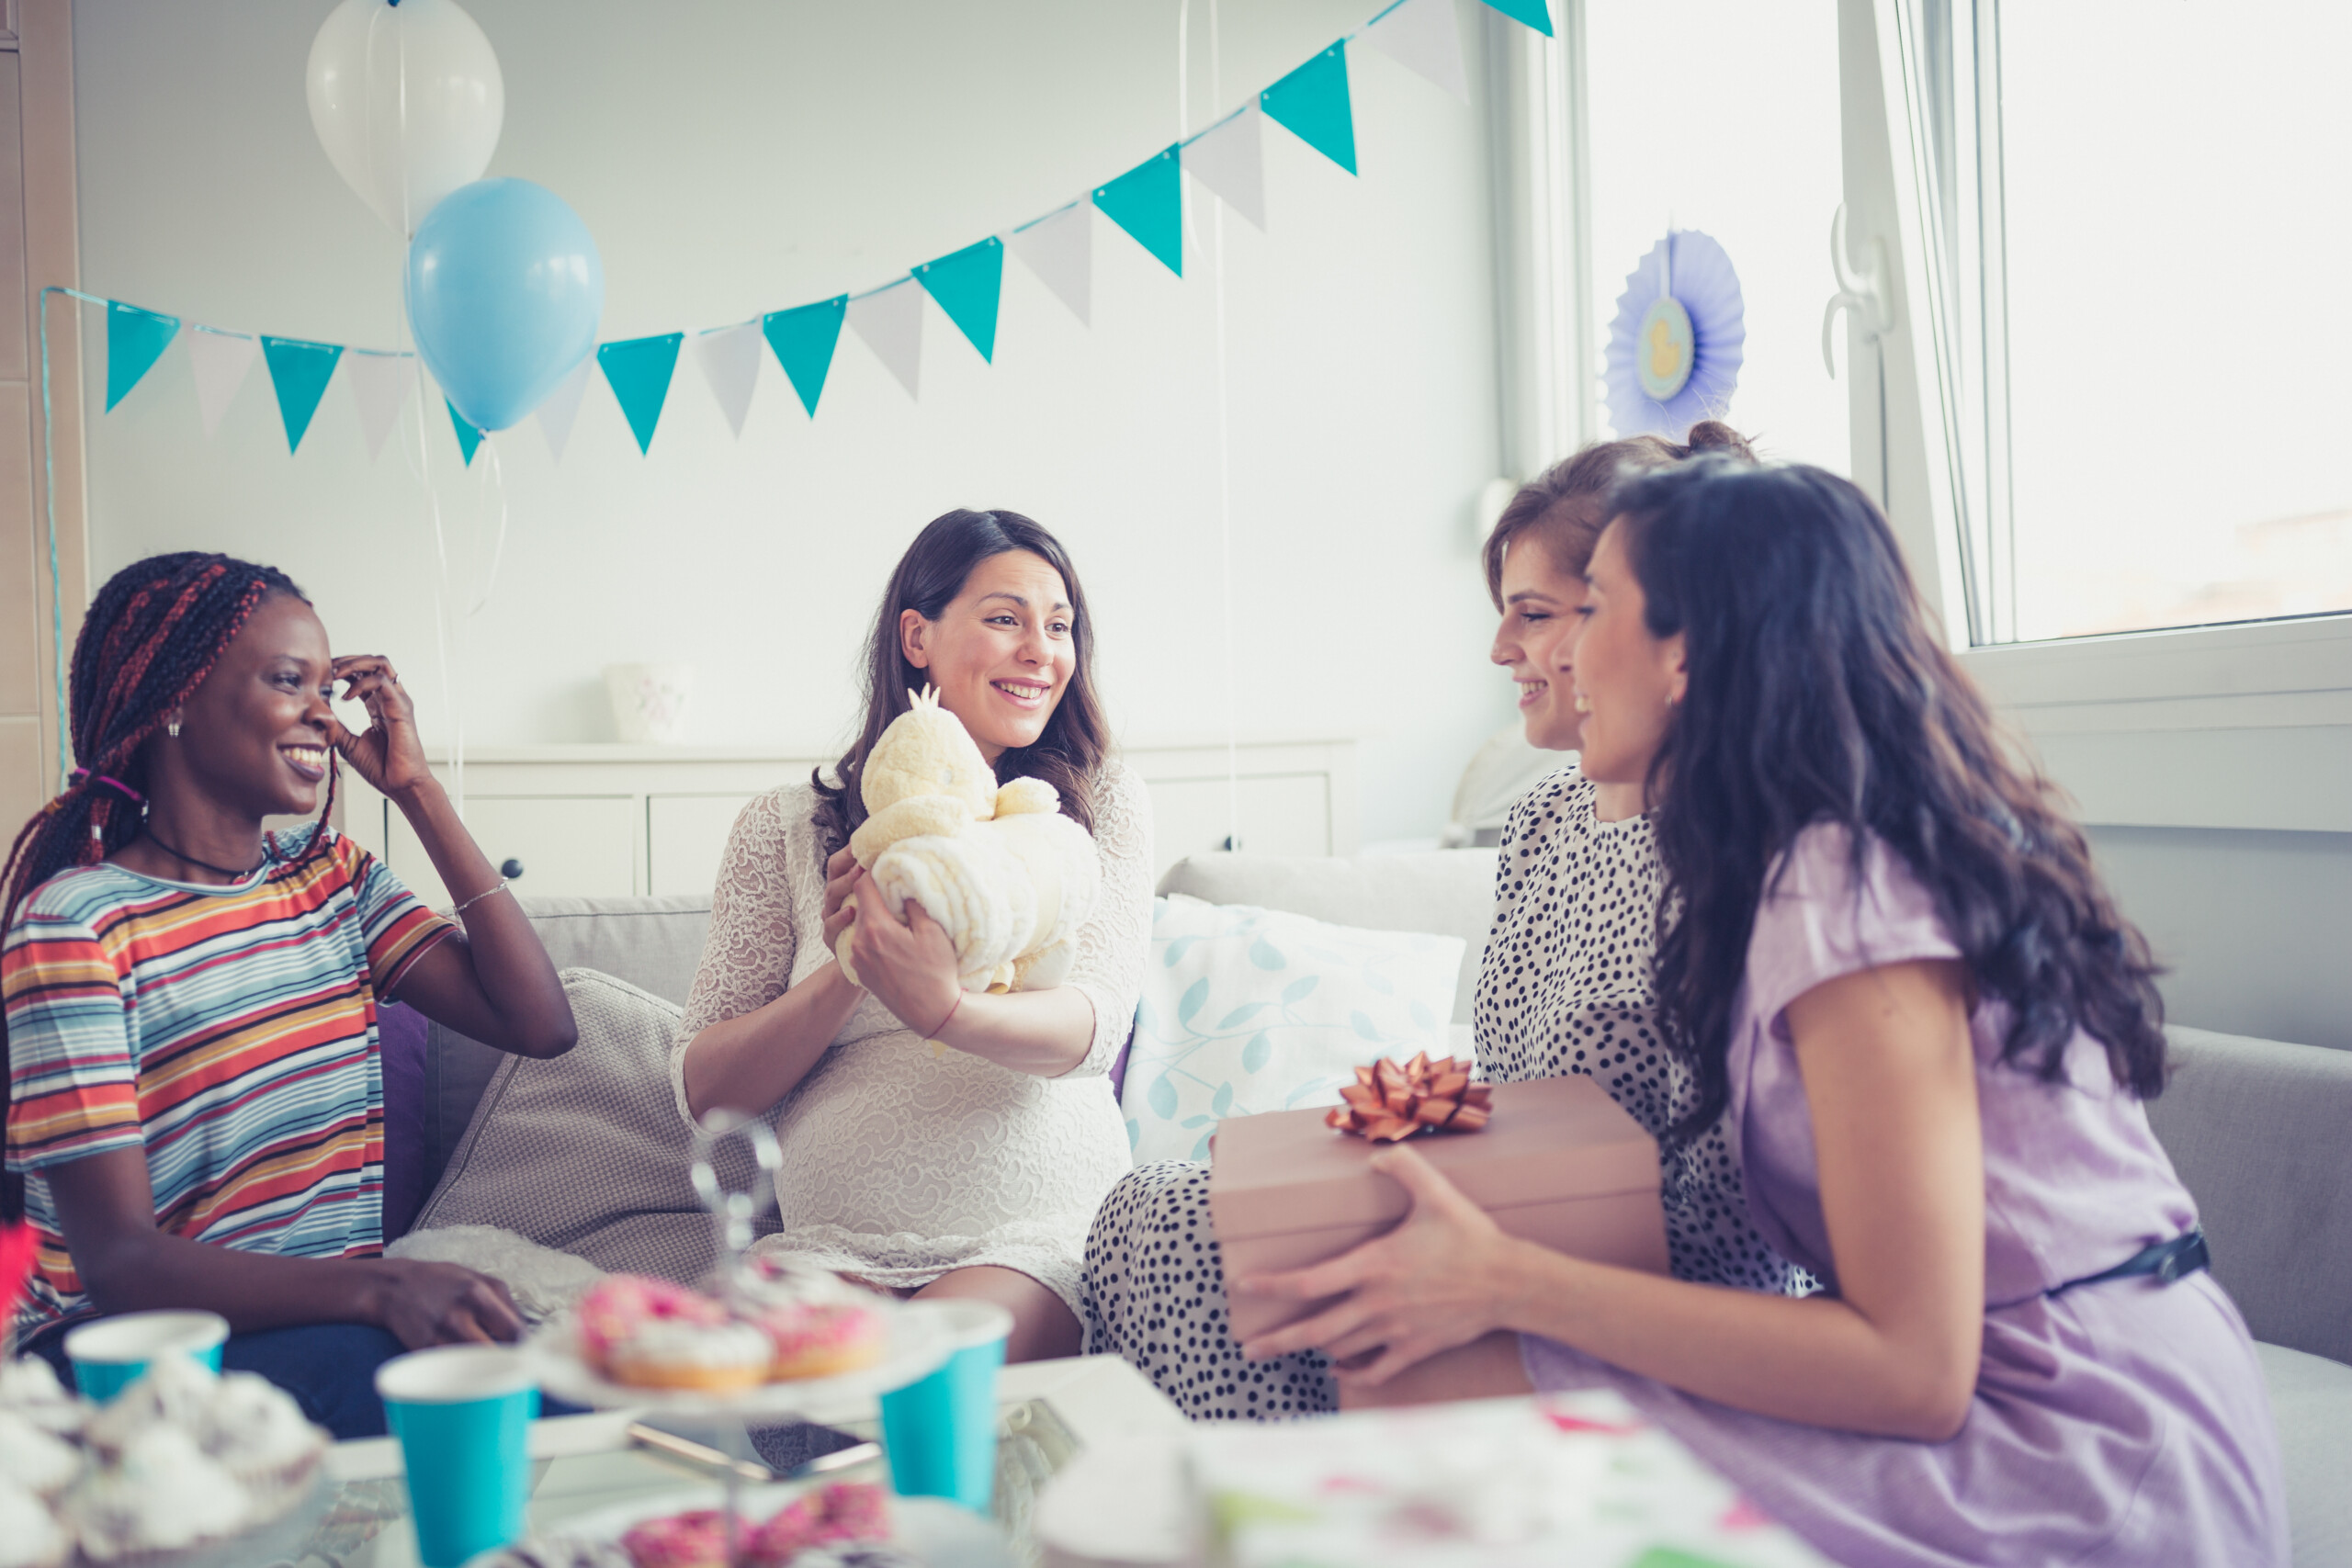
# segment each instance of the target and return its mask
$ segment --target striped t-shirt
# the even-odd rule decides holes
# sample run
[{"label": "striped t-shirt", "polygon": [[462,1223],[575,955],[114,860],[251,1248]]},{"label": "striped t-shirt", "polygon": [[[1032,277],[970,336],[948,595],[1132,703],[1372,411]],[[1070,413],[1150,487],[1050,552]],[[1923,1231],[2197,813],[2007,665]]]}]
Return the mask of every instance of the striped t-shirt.
[{"label": "striped t-shirt", "polygon": [[418,957],[452,929],[360,847],[330,829],[322,853],[302,863],[307,833],[274,842],[274,859],[241,883],[213,887],[155,879],[109,863],[65,870],[39,886],[22,907],[0,950],[0,998],[6,1002],[9,1089],[6,1165],[26,1176],[26,1211],[40,1244],[17,1326],[23,1331],[93,1312],[62,1241],[45,1170],[109,1150],[144,1148],[159,1230],[246,1251],[319,1258],[380,1252],[383,1141],[377,1008]]}]

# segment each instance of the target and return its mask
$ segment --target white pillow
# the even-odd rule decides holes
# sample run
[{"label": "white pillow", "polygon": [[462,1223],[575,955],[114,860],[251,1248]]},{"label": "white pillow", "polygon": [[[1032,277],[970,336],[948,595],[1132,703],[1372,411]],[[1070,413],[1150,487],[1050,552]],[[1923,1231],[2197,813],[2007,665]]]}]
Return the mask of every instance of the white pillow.
[{"label": "white pillow", "polygon": [[1459,937],[1340,927],[1283,911],[1215,905],[1178,894],[1155,899],[1151,947],[1121,1103],[1136,1161],[1208,1158],[1208,1138],[1223,1117],[1335,1103],[1356,1066],[1385,1056],[1444,1054],[1464,942]]}]

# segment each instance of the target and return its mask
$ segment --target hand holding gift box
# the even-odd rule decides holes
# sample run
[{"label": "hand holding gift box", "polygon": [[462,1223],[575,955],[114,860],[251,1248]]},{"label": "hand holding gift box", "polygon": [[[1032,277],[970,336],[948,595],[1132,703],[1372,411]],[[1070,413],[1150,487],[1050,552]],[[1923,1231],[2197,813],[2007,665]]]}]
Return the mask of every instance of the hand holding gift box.
[{"label": "hand holding gift box", "polygon": [[[1476,1133],[1413,1136],[1412,1145],[1508,1235],[1585,1258],[1657,1272],[1668,1268],[1655,1142],[1589,1077],[1575,1077],[1489,1086],[1455,1084],[1458,1072],[1424,1062],[1371,1069],[1344,1111],[1299,1111],[1229,1119],[1220,1125],[1211,1164],[1211,1207],[1229,1280],[1311,1267],[1388,1232],[1411,1208],[1403,1187],[1372,1168],[1374,1156],[1389,1145],[1335,1129],[1351,1118],[1385,1134],[1394,1122],[1419,1120],[1434,1100],[1424,1126],[1468,1122],[1469,1089],[1487,1089],[1490,1118]],[[1329,1303],[1296,1303],[1234,1289],[1229,1299],[1233,1332],[1244,1342],[1320,1311]]]}]

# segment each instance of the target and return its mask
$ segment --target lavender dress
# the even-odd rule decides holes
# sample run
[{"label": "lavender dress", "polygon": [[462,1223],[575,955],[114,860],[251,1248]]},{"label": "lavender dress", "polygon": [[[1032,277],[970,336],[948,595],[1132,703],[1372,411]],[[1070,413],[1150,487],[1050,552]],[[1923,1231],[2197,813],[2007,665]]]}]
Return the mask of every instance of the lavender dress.
[{"label": "lavender dress", "polygon": [[[1740,1412],[1623,1372],[1549,1339],[1523,1338],[1523,1362],[1538,1389],[1615,1385],[1827,1555],[1856,1568],[1937,1564],[2286,1565],[2290,1558],[2281,1460],[2264,1382],[2245,1323],[2209,1272],[2164,1287],[2143,1276],[2081,1287],[2052,1299],[2050,1288],[2102,1271],[2195,1224],[2195,1210],[2134,1098],[2116,1088],[2098,1043],[2079,1033],[2068,1048],[2066,1083],[2053,1086],[1998,1061],[2006,1013],[1987,1005],[1972,1016],[1984,1150],[1986,1304],[1981,1364],[1973,1411],[1955,1438],[1934,1445],[1831,1431]],[[1857,889],[1843,829],[1822,825],[1801,834],[1756,920],[1729,1057],[1729,1123],[1758,1232],[1775,1249],[1836,1288],[1804,1089],[1781,1016],[1790,1002],[1826,980],[1883,964],[1959,955],[1927,891],[1899,857],[1873,840]]]}]

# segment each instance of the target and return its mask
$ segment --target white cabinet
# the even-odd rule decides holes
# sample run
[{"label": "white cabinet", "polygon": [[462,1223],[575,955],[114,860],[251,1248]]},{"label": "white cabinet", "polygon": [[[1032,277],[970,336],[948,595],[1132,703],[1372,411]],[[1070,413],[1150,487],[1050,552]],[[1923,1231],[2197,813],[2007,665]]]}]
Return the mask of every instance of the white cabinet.
[{"label": "white cabinet", "polygon": [[752,793],[733,794],[664,794],[650,795],[647,801],[649,892],[656,896],[708,894],[715,886],[727,838],[739,813],[753,796]]},{"label": "white cabinet", "polygon": [[[713,886],[731,825],[748,799],[782,783],[805,781],[819,762],[813,752],[588,744],[479,749],[464,758],[464,818],[493,867],[512,858],[524,867],[515,890],[526,896],[707,896]],[[1350,854],[1357,848],[1353,739],[1314,738],[1126,745],[1120,754],[1145,784],[1154,815],[1155,876],[1185,854],[1227,847],[1229,838],[1249,852],[1295,855]],[[345,829],[431,901],[447,907],[450,900],[404,818],[345,769],[338,813]],[[447,766],[435,764],[446,786],[453,781]]]},{"label": "white cabinet", "polygon": [[[593,897],[636,892],[638,802],[628,795],[581,796],[501,796],[469,793],[466,807],[467,826],[494,869],[512,860],[523,868],[515,882],[516,892],[538,897]],[[422,845],[404,818],[395,811],[389,818],[385,859],[397,876],[433,904],[454,903],[456,895],[481,889],[444,890]]]}]

